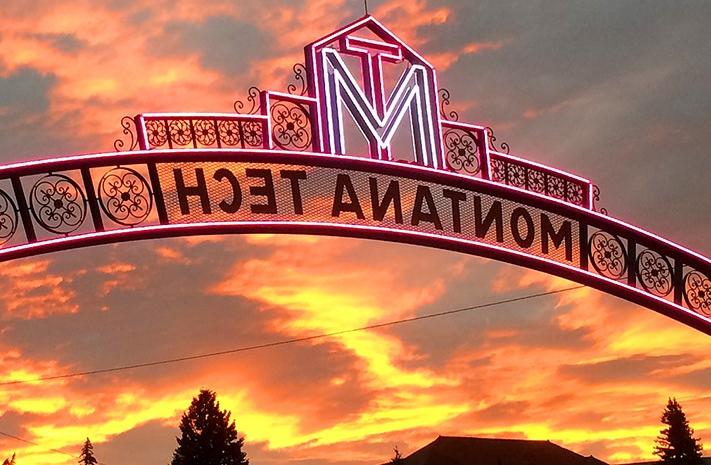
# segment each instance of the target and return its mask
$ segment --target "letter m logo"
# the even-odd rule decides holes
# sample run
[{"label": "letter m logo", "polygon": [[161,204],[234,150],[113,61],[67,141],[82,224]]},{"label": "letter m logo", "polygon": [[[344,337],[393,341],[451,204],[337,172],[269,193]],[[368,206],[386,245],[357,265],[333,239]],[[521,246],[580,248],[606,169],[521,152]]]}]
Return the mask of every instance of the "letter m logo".
[{"label": "letter m logo", "polygon": [[[347,154],[343,120],[344,108],[348,110],[358,128],[368,143],[371,157],[386,160],[391,160],[391,144],[393,137],[409,113],[415,161],[419,164],[436,168],[443,166],[439,116],[437,109],[436,78],[432,67],[371,17],[367,17],[309,46],[306,49],[311,95],[318,100],[321,150],[328,153]],[[383,79],[383,62],[399,62],[403,60],[409,61],[409,65],[399,78],[386,101]],[[343,60],[342,55],[351,55],[360,59],[363,78],[363,87]],[[367,39],[350,35],[355,30],[366,27],[381,40]]]}]

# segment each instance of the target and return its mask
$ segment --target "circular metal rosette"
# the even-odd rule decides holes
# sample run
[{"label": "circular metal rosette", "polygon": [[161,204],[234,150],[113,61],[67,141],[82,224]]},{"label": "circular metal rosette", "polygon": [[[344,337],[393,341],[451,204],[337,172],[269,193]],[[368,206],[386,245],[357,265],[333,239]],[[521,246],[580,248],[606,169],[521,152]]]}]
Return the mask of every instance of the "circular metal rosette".
[{"label": "circular metal rosette", "polygon": [[695,270],[690,272],[685,276],[683,293],[684,299],[689,308],[695,311],[700,312],[711,317],[711,279],[703,274]]},{"label": "circular metal rosette", "polygon": [[478,146],[474,137],[471,133],[454,129],[449,129],[444,134],[444,144],[446,151],[446,158],[448,166],[456,172],[465,172],[473,175],[479,172],[480,166],[478,155]]},{"label": "circular metal rosette", "polygon": [[31,206],[30,208],[35,219],[43,228],[50,232],[58,234],[69,234],[80,227],[86,217],[86,197],[79,185],[69,177],[59,174],[48,174],[36,181],[31,190],[30,197]]},{"label": "circular metal rosette", "polygon": [[650,249],[645,249],[637,255],[636,263],[638,283],[648,292],[661,296],[668,296],[673,289],[673,268],[671,262],[664,256]]},{"label": "circular metal rosette", "polygon": [[198,143],[204,146],[211,146],[215,144],[217,137],[215,127],[215,122],[211,120],[201,119],[203,120],[196,120],[193,122],[194,132],[196,139]]},{"label": "circular metal rosette", "polygon": [[177,119],[169,121],[169,136],[171,141],[175,144],[185,146],[191,143],[193,139],[193,132],[189,120]]},{"label": "circular metal rosette", "polygon": [[125,226],[134,226],[143,222],[149,215],[152,209],[153,202],[152,193],[149,185],[141,174],[134,170],[126,167],[116,167],[105,173],[101,179],[98,187],[100,204],[104,212],[112,221]]},{"label": "circular metal rosette", "polygon": [[290,149],[303,150],[311,145],[311,138],[310,117],[308,111],[301,105],[290,102],[280,101],[272,105],[271,109],[272,127],[273,139],[277,146],[284,149]]},{"label": "circular metal rosette", "polygon": [[150,146],[154,148],[160,147],[166,144],[168,140],[168,133],[164,121],[154,120],[147,120],[145,123],[145,130]]},{"label": "circular metal rosette", "polygon": [[0,190],[0,245],[7,243],[13,236],[17,228],[18,222],[18,213],[12,198],[2,190]]},{"label": "circular metal rosette", "polygon": [[622,278],[627,270],[627,255],[625,247],[618,237],[603,231],[597,231],[589,238],[589,254],[590,262],[594,269],[601,275],[614,279],[618,279]]}]

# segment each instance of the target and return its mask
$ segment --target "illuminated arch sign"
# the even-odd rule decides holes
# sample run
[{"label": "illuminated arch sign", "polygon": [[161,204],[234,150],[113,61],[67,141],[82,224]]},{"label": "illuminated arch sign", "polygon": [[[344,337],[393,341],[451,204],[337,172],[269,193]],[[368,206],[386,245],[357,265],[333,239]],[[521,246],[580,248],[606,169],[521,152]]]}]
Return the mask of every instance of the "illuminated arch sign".
[{"label": "illuminated arch sign", "polygon": [[[92,154],[0,166],[0,261],[96,244],[170,236],[228,233],[302,233],[378,239],[435,247],[493,258],[568,278],[643,305],[711,335],[711,261],[703,256],[595,210],[596,189],[587,179],[508,154],[505,143],[498,150],[490,128],[456,121],[456,114],[443,111],[450,95],[438,90],[435,68],[368,15],[350,25],[306,47],[306,66],[294,67],[302,89],[290,84],[286,93],[249,89],[248,105],[237,101],[234,114],[142,114],[122,120],[124,134],[132,139],[115,143],[118,153]],[[411,137],[411,151],[393,145],[394,135],[403,131]],[[350,148],[360,143],[365,154]]]}]

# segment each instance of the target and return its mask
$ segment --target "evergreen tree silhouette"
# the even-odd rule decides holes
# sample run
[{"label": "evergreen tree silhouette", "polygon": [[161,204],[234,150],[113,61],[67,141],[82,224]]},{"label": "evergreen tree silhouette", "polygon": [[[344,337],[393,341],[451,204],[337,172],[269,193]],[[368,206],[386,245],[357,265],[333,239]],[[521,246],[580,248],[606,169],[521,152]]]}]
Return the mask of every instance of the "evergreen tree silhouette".
[{"label": "evergreen tree silhouette", "polygon": [[678,465],[702,465],[702,446],[698,438],[693,437],[694,431],[690,427],[685,414],[680,405],[675,398],[670,398],[661,418],[661,422],[668,426],[660,431],[660,436],[657,437],[654,454],[658,456],[663,464]]},{"label": "evergreen tree silhouette", "polygon": [[392,459],[390,460],[389,464],[396,465],[404,465],[404,460],[397,446],[393,447],[394,455]]},{"label": "evergreen tree silhouette", "polygon": [[180,423],[181,437],[177,439],[178,446],[174,452],[171,465],[248,465],[247,454],[241,450],[245,439],[238,437],[234,421],[230,421],[230,414],[227,410],[221,411],[214,392],[209,390],[201,390],[198,396],[192,400],[190,407],[183,415]]},{"label": "evergreen tree silhouette", "polygon": [[3,465],[15,465],[15,458],[16,454],[14,452],[12,456],[13,457],[4,460],[3,463]]},{"label": "evergreen tree silhouette", "polygon": [[81,451],[79,462],[82,465],[96,465],[97,461],[93,453],[93,446],[89,438],[87,437]]}]

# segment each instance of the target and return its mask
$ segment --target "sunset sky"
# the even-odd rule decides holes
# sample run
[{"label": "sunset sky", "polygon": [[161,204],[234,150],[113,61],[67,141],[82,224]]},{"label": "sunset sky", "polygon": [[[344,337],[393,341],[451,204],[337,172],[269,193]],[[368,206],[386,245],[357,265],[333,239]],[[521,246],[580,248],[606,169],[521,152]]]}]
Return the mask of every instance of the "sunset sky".
[{"label": "sunset sky", "polygon": [[[0,461],[16,451],[18,465],[73,464],[87,435],[103,465],[153,465],[170,463],[180,415],[201,388],[215,389],[223,407],[232,411],[252,465],[376,465],[390,459],[394,445],[407,455],[442,434],[544,439],[612,463],[650,459],[667,397],[676,396],[711,456],[711,337],[641,307],[587,288],[525,302],[299,344],[125,372],[4,386],[7,382],[158,360],[346,329],[572,286],[568,281],[502,263],[444,251],[372,241],[301,236],[206,236],[137,242],[70,251],[0,264],[0,431],[38,444],[33,446],[0,434]],[[369,0],[371,13],[436,65],[440,85],[449,89],[460,120],[492,126],[515,154],[581,174],[602,187],[602,203],[612,214],[709,256],[711,252],[711,1]],[[70,154],[112,152],[122,115],[163,111],[229,112],[251,84],[266,89],[285,90],[294,63],[303,61],[303,46],[364,14],[362,0],[0,0],[0,163]]]}]

